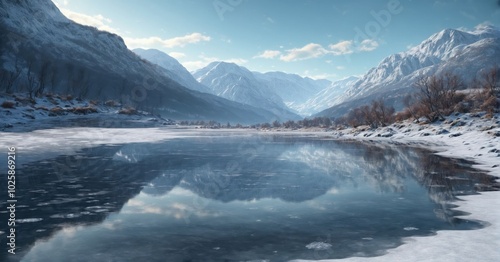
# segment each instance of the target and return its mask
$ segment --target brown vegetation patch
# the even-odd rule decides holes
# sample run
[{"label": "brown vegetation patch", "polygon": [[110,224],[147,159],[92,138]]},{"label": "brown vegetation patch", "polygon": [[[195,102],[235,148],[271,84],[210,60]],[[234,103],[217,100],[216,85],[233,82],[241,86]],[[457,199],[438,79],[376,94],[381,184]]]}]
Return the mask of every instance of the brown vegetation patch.
[{"label": "brown vegetation patch", "polygon": [[118,111],[119,114],[132,115],[137,114],[138,112],[135,108],[131,107],[126,107]]},{"label": "brown vegetation patch", "polygon": [[4,101],[0,106],[3,108],[11,109],[15,108],[16,103],[13,101]]}]

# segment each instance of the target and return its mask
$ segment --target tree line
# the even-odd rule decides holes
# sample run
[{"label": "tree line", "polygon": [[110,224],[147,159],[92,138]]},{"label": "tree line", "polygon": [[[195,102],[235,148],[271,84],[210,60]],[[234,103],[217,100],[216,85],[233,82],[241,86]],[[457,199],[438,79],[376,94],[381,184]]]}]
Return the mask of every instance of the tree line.
[{"label": "tree line", "polygon": [[[29,98],[40,97],[49,92],[54,92],[58,91],[68,94],[72,94],[81,99],[86,98],[92,86],[90,79],[90,74],[86,68],[78,67],[68,63],[61,67],[47,58],[41,57],[32,57],[22,61],[20,57],[16,57],[13,65],[10,69],[0,68],[0,91],[10,94],[16,92],[27,92]],[[65,82],[65,88],[57,90],[58,86],[61,82]]]}]

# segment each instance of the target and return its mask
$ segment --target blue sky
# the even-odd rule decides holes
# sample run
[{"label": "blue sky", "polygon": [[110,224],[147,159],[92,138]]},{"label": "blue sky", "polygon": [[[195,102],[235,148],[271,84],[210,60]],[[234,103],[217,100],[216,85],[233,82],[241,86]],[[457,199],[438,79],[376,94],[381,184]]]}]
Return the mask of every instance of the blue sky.
[{"label": "blue sky", "polygon": [[291,0],[53,0],[65,15],[78,22],[116,33],[123,37],[129,48],[153,48],[161,50],[176,58],[190,71],[198,69],[214,61],[234,62],[255,71],[282,71],[317,78],[335,80],[352,75],[360,75],[376,65],[385,57],[391,54],[404,51],[410,47],[418,44],[434,33],[446,28],[460,28],[471,30],[479,24],[488,23],[500,27],[500,0]]}]

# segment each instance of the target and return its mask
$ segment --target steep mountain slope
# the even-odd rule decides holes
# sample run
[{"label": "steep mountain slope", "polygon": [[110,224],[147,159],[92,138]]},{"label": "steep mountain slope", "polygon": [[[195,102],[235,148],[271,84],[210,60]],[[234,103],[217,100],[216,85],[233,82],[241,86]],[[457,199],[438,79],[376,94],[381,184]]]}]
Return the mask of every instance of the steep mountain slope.
[{"label": "steep mountain slope", "polygon": [[214,62],[203,68],[193,73],[193,76],[202,84],[210,88],[214,94],[227,99],[271,111],[280,116],[282,120],[287,119],[299,119],[298,115],[292,113],[279,96],[267,87],[266,84],[257,79],[252,72],[245,68],[232,63],[220,62]]},{"label": "steep mountain slope", "polygon": [[349,109],[368,102],[375,98],[383,98],[398,109],[402,108],[401,99],[407,93],[412,91],[412,87],[419,77],[449,72],[458,75],[467,83],[480,76],[484,70],[500,65],[500,32],[497,28],[490,26],[481,26],[470,32],[453,29],[445,29],[433,35],[419,45],[404,52],[392,55],[384,59],[378,66],[371,69],[358,81],[343,94],[334,101],[335,106],[320,113],[317,115],[337,115],[346,113]]},{"label": "steep mountain slope", "polygon": [[61,93],[69,93],[87,98],[103,100],[114,99],[126,104],[154,111],[175,119],[210,119],[226,121],[252,123],[272,120],[278,118],[273,113],[232,102],[218,97],[189,90],[167,76],[165,70],[141,59],[127,48],[120,36],[78,24],[66,18],[50,0],[26,1],[5,0],[0,2],[0,60],[2,73],[15,71],[16,65],[23,69],[14,91],[22,91],[20,87],[26,87],[28,68],[31,64],[32,73],[38,74],[45,63],[50,65],[51,80],[47,82],[47,91]]},{"label": "steep mountain slope", "polygon": [[306,77],[304,78],[295,74],[289,74],[282,72],[272,72],[262,73],[254,72],[255,77],[266,85],[268,88],[281,97],[284,102],[287,106],[303,115],[308,113],[303,112],[303,107],[300,106],[315,94],[331,85],[331,82],[327,80],[316,80]]},{"label": "steep mountain slope", "polygon": [[196,81],[189,71],[181,64],[174,58],[163,52],[155,49],[144,49],[139,48],[131,50],[136,54],[152,63],[161,67],[166,70],[165,72],[168,77],[176,81],[182,85],[190,89],[197,91],[206,93],[210,93],[212,91],[210,89]]},{"label": "steep mountain slope", "polygon": [[337,98],[344,94],[346,90],[353,86],[359,79],[359,78],[355,76],[351,76],[334,82],[329,84],[329,86],[318,92],[311,98],[310,98],[305,102],[301,104],[297,105],[297,110],[305,115],[312,115],[333,106]]}]

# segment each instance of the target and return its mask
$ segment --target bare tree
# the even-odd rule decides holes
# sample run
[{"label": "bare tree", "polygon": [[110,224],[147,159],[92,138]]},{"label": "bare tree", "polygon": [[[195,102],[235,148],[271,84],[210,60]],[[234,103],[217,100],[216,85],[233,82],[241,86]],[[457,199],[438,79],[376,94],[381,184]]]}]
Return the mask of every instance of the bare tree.
[{"label": "bare tree", "polygon": [[418,90],[416,94],[417,101],[417,105],[419,109],[419,114],[426,117],[432,122],[442,118],[453,111],[454,105],[458,103],[457,98],[457,90],[463,86],[461,79],[457,76],[448,73],[438,77],[439,76],[424,77],[418,80],[415,86]]},{"label": "bare tree", "polygon": [[29,60],[31,61],[28,61],[28,68],[26,76],[26,82],[27,80],[26,86],[29,96],[30,99],[33,99],[33,95],[35,91],[37,86],[36,79],[37,78],[35,74],[33,72],[33,64],[34,64],[33,60]]},{"label": "bare tree", "polygon": [[490,70],[482,75],[482,86],[484,90],[488,92],[493,96],[500,97],[500,79],[498,75],[499,71],[499,68],[495,67]]},{"label": "bare tree", "polygon": [[58,71],[56,67],[54,66],[52,66],[52,68],[50,78],[51,91],[55,93],[57,81],[58,75]]},{"label": "bare tree", "polygon": [[480,110],[486,111],[490,114],[494,113],[500,106],[500,80],[498,76],[499,68],[494,68],[489,71],[483,74],[481,79],[479,82],[481,89],[479,94],[480,100]]},{"label": "bare tree", "polygon": [[66,94],[69,94],[73,92],[75,90],[72,90],[72,83],[74,75],[74,67],[72,64],[68,63],[67,63],[65,67],[66,71]]},{"label": "bare tree", "polygon": [[85,98],[87,96],[90,89],[91,85],[89,78],[89,76],[84,68],[80,68],[80,69],[76,75],[76,77],[73,81],[74,90],[78,92],[78,98],[81,99]]},{"label": "bare tree", "polygon": [[403,103],[406,108],[407,113],[418,123],[419,121],[419,117],[417,113],[417,109],[415,105],[415,99],[414,95],[410,94],[409,94],[403,98]]},{"label": "bare tree", "polygon": [[386,126],[389,124],[393,122],[393,121],[395,110],[393,107],[387,106],[383,100],[382,99],[378,99],[373,101],[371,106],[372,116],[374,118],[371,122],[375,122],[375,127],[382,126]]},{"label": "bare tree", "polygon": [[35,94],[37,96],[42,96],[44,92],[46,87],[46,83],[47,83],[49,79],[49,75],[51,64],[47,59],[42,59],[39,71],[37,75],[38,85],[36,89]]},{"label": "bare tree", "polygon": [[4,73],[5,85],[5,89],[6,93],[11,93],[13,92],[12,88],[14,84],[19,77],[22,71],[22,68],[19,63],[19,59],[16,57],[15,61],[14,70],[12,71],[7,71]]},{"label": "bare tree", "polygon": [[347,124],[353,127],[358,127],[356,126],[364,125],[367,123],[366,119],[366,115],[369,114],[369,107],[367,106],[361,106],[363,107],[358,107],[351,110],[346,117],[346,120]]}]

